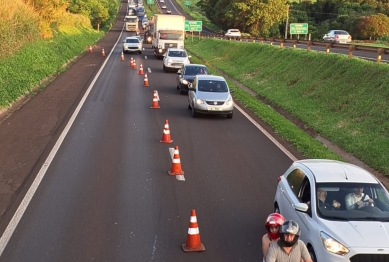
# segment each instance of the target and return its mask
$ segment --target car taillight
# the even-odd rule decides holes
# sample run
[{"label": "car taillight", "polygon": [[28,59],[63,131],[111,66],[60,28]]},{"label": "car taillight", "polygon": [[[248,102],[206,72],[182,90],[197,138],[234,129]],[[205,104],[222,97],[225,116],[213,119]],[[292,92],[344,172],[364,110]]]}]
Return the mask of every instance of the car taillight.
[{"label": "car taillight", "polygon": [[277,180],[277,182],[280,182],[281,180],[281,176],[279,176]]},{"label": "car taillight", "polygon": [[350,41],[352,39],[351,35],[349,35],[348,38]]},{"label": "car taillight", "polygon": [[340,37],[337,35],[336,34],[334,38],[337,39]]}]

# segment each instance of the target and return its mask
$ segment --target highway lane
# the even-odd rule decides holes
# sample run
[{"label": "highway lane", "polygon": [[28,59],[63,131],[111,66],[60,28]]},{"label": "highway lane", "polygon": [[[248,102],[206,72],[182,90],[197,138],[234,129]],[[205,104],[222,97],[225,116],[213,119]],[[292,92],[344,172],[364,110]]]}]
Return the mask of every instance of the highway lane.
[{"label": "highway lane", "polygon": [[[125,61],[120,61],[121,46],[119,41],[68,134],[49,168],[47,173],[4,251],[0,261],[200,261],[257,261],[261,259],[260,239],[264,232],[264,220],[271,211],[278,176],[291,164],[291,160],[237,110],[233,119],[209,116],[193,119],[187,109],[187,96],[179,94],[175,86],[176,73],[163,73],[162,61],[154,59],[151,46],[146,44],[143,54],[125,54]],[[190,214],[192,208],[197,210],[201,239],[207,249],[204,253],[186,254],[180,248],[186,239]],[[171,166],[169,147],[179,146],[182,167],[185,172],[185,182],[167,174]],[[128,60],[131,56],[135,58],[138,66],[142,63],[149,76],[150,87],[142,87],[143,76],[139,76],[137,70],[130,69]],[[165,118],[169,121],[173,144],[160,144]],[[150,109],[154,89],[159,91],[161,109]]]}]

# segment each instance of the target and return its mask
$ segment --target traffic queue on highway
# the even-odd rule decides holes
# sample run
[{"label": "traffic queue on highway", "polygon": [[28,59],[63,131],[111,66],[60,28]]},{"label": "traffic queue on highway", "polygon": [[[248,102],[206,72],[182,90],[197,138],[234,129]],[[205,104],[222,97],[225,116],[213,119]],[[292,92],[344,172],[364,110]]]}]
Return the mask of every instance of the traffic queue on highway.
[{"label": "traffic queue on highway", "polygon": [[[385,232],[389,231],[389,196],[387,190],[375,176],[367,171],[357,166],[334,160],[309,159],[296,161],[278,179],[278,183],[274,200],[274,213],[270,214],[265,222],[266,233],[262,239],[263,262],[283,262],[285,258],[291,256],[298,261],[310,262],[345,261],[389,261],[389,237]],[[144,31],[144,37],[141,41],[145,44],[151,44],[156,59],[162,56],[162,69],[166,72],[172,71],[176,73],[176,87],[180,93],[186,95],[188,100],[188,108],[191,112],[192,117],[198,117],[203,114],[212,114],[225,115],[228,119],[233,117],[234,102],[231,94],[234,90],[230,89],[226,80],[223,76],[211,75],[209,69],[203,64],[191,64],[190,57],[184,47],[184,32],[178,28],[169,28],[169,23],[164,23],[163,28],[158,25],[158,21],[164,21],[166,14],[158,14],[153,17],[154,23],[148,25]],[[226,37],[238,39],[242,36],[238,30],[232,29],[226,33]],[[166,22],[177,15],[167,15]],[[153,100],[154,106],[159,107],[158,102]]]}]

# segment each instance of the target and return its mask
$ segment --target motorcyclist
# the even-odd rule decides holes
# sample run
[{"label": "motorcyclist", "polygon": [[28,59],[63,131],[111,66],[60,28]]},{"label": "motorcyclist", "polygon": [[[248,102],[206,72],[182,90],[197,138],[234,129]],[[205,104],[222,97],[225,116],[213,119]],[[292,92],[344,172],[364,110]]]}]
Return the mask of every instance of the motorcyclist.
[{"label": "motorcyclist", "polygon": [[272,242],[276,242],[279,238],[279,230],[283,223],[284,223],[285,219],[281,214],[277,213],[271,213],[267,218],[265,223],[265,227],[267,232],[262,238],[262,245],[263,261],[265,262],[268,251],[269,248]]}]

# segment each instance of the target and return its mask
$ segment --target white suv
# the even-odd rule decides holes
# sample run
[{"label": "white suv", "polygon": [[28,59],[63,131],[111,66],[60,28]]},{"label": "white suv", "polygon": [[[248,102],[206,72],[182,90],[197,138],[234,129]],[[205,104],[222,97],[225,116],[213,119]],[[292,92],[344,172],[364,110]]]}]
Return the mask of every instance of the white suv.
[{"label": "white suv", "polygon": [[313,261],[325,262],[372,261],[389,261],[389,194],[377,178],[365,170],[355,165],[333,160],[308,159],[294,162],[288,170],[279,178],[274,203],[275,211],[282,214],[286,219],[296,221],[301,229],[300,239],[306,244]]},{"label": "white suv", "polygon": [[241,33],[239,29],[227,29],[229,30],[225,33],[225,37],[227,37],[229,39],[235,39],[239,40],[241,37]]},{"label": "white suv", "polygon": [[164,55],[163,62],[163,70],[166,72],[170,70],[173,70],[178,71],[181,67],[183,65],[190,64],[190,60],[188,59],[192,56],[188,56],[185,50],[184,49],[170,48],[169,48]]},{"label": "white suv", "polygon": [[143,54],[142,53],[143,48],[142,41],[139,36],[135,36],[131,37],[126,37],[125,41],[124,39],[123,42],[123,53],[130,52],[138,52],[139,54]]}]

